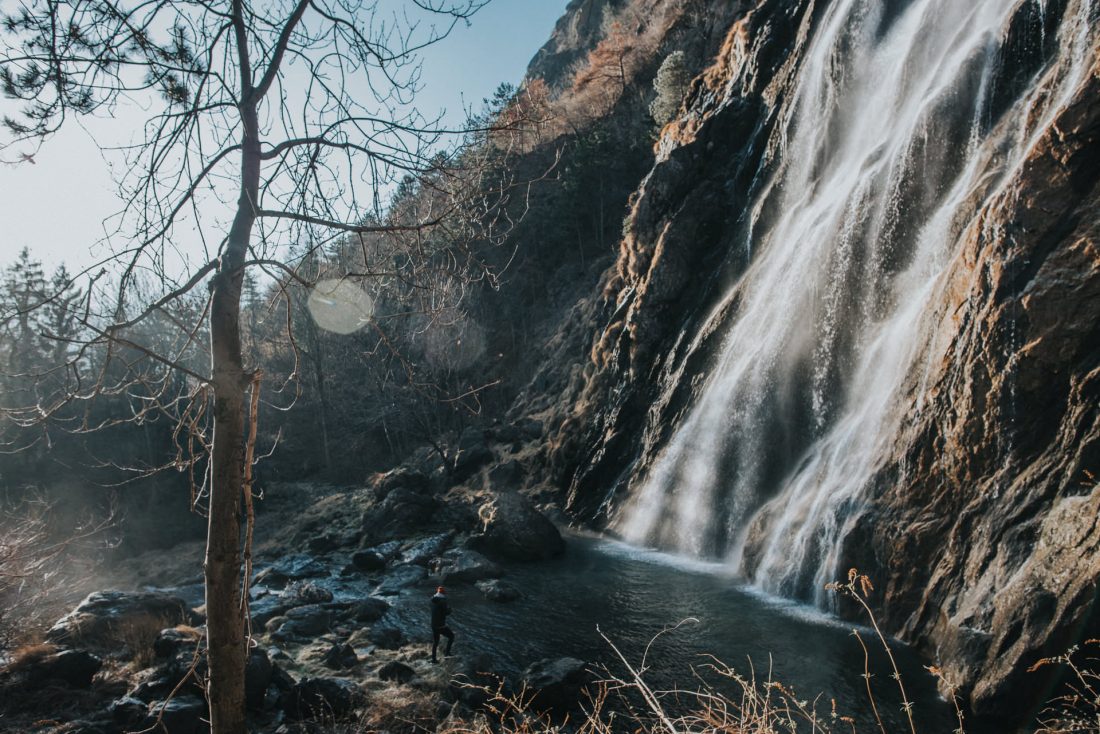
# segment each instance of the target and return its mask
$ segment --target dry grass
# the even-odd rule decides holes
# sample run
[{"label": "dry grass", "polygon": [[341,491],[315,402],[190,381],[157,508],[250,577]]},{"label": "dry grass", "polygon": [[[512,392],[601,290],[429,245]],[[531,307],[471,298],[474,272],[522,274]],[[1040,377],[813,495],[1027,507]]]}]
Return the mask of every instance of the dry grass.
[{"label": "dry grass", "polygon": [[6,671],[15,672],[37,663],[57,651],[57,647],[50,643],[39,640],[25,642],[10,653],[10,661],[6,667]]},{"label": "dry grass", "polygon": [[141,615],[126,620],[112,629],[112,637],[116,638],[125,647],[124,658],[130,661],[130,665],[135,671],[144,669],[152,665],[155,659],[154,644],[162,630],[172,626],[169,619],[160,615]]}]

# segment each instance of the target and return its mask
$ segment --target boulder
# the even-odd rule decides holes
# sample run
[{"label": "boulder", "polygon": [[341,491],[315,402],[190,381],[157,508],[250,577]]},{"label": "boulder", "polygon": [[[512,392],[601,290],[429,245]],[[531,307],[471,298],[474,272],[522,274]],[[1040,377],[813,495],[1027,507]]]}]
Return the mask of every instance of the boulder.
[{"label": "boulder", "polygon": [[514,458],[494,466],[489,472],[488,479],[489,487],[498,491],[516,490],[523,482],[525,474],[523,464]]},{"label": "boulder", "polygon": [[285,620],[273,633],[277,638],[284,639],[291,637],[314,637],[326,633],[332,622],[332,611],[318,604],[310,604],[288,610],[285,614]]},{"label": "boulder", "polygon": [[445,554],[440,560],[438,570],[443,583],[470,583],[500,576],[503,572],[498,565],[477,551],[466,549],[456,549]]},{"label": "boulder", "polygon": [[28,684],[36,686],[48,681],[61,681],[72,687],[86,689],[91,687],[93,677],[102,668],[102,661],[98,656],[83,650],[60,650],[40,657],[24,664],[21,669],[22,675]]},{"label": "boulder", "polygon": [[266,651],[259,648],[253,648],[246,663],[245,674],[245,702],[248,709],[257,710],[264,708],[267,690],[274,678],[275,667]]},{"label": "boulder", "polygon": [[54,643],[112,646],[122,642],[121,637],[129,629],[136,625],[159,624],[160,628],[191,622],[190,611],[185,602],[179,597],[157,592],[98,591],[88,595],[74,610],[56,622],[47,633],[47,638]]},{"label": "boulder", "polygon": [[354,667],[359,661],[357,654],[351,646],[345,643],[334,643],[324,655],[322,659],[322,664],[331,669],[340,670]]},{"label": "boulder", "polygon": [[404,684],[409,682],[415,675],[415,670],[407,664],[397,661],[390,661],[381,667],[378,671],[378,676],[381,680],[388,681],[393,681]]},{"label": "boulder", "polygon": [[457,482],[463,482],[492,460],[494,455],[488,445],[485,431],[471,427],[464,430],[459,438],[454,463],[453,479]]},{"label": "boulder", "polygon": [[367,638],[379,648],[392,650],[400,648],[405,642],[405,638],[401,630],[393,626],[387,625],[381,625],[371,628]]},{"label": "boulder", "polygon": [[385,600],[375,597],[366,597],[356,602],[349,610],[348,618],[357,622],[364,623],[372,623],[377,621],[383,617],[390,608],[390,604]]},{"label": "boulder", "polygon": [[359,571],[369,573],[383,570],[386,565],[386,560],[381,554],[374,550],[362,550],[354,553],[351,558],[352,566]]},{"label": "boulder", "polygon": [[275,588],[281,588],[291,581],[307,578],[327,577],[329,573],[329,568],[308,554],[296,554],[285,557],[268,567],[260,571],[254,576],[253,584]]},{"label": "boulder", "polygon": [[174,627],[161,630],[153,643],[153,651],[157,658],[173,658],[180,652],[186,650],[193,650],[198,641],[202,638],[202,633],[198,630],[186,627]]},{"label": "boulder", "polygon": [[484,706],[499,688],[506,697],[509,693],[504,677],[496,672],[491,658],[485,653],[461,657],[457,662],[448,686],[449,697],[453,700],[459,701],[471,709],[475,710]]},{"label": "boulder", "polygon": [[163,728],[169,734],[208,734],[210,730],[206,702],[200,697],[189,695],[178,695],[165,702],[159,701],[150,704],[145,722],[146,727],[152,727],[156,724],[158,717]]},{"label": "boulder", "polygon": [[318,604],[333,601],[333,593],[329,590],[312,581],[300,580],[288,584],[280,594],[280,598],[289,607],[311,604]]},{"label": "boulder", "polygon": [[497,579],[490,579],[492,580],[478,581],[475,585],[489,600],[497,602],[508,602],[517,600],[522,596],[518,588],[508,582]]},{"label": "boulder", "polygon": [[147,704],[141,700],[128,696],[124,696],[110,703],[107,709],[113,720],[122,725],[138,724],[143,721],[147,713]]},{"label": "boulder", "polygon": [[544,659],[534,663],[525,670],[522,677],[526,689],[533,694],[532,703],[539,709],[562,711],[570,709],[578,703],[581,691],[590,678],[586,662],[570,657]]},{"label": "boulder", "polygon": [[371,480],[370,488],[377,499],[384,500],[394,489],[403,488],[419,493],[426,493],[432,490],[432,481],[428,475],[420,471],[406,467],[398,467],[385,473],[376,474]]},{"label": "boulder", "polygon": [[494,493],[480,508],[481,533],[471,538],[471,546],[486,553],[514,560],[541,560],[560,555],[564,550],[564,542],[556,526],[537,510],[527,498],[515,492]]},{"label": "boulder", "polygon": [[378,505],[364,513],[362,530],[366,538],[381,539],[406,537],[429,523],[440,505],[430,493],[422,493],[403,487],[399,487],[392,490]]},{"label": "boulder", "polygon": [[402,564],[408,564],[426,566],[429,561],[443,553],[450,544],[454,536],[453,530],[430,536],[414,543],[402,553],[400,560]]},{"label": "boulder", "polygon": [[330,719],[348,714],[363,698],[363,693],[356,683],[350,680],[339,678],[304,678],[292,687],[284,699],[284,710],[288,718],[295,720],[318,718]]}]

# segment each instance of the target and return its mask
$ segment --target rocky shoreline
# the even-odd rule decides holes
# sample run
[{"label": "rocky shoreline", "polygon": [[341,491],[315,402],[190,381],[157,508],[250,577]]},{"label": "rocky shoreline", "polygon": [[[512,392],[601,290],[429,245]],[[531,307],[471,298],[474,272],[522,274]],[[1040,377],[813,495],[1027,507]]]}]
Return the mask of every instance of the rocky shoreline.
[{"label": "rocky shoreline", "polygon": [[[275,734],[320,731],[338,721],[354,721],[366,730],[433,731],[444,721],[468,719],[496,693],[526,690],[544,710],[566,710],[575,703],[588,673],[585,662],[569,658],[532,660],[525,671],[504,671],[486,654],[456,645],[454,656],[432,663],[427,601],[437,585],[477,588],[491,602],[506,604],[520,597],[524,590],[508,582],[502,563],[535,562],[562,554],[565,545],[559,530],[528,497],[513,490],[495,491],[482,467],[492,455],[482,453],[472,471],[467,459],[465,484],[440,493],[444,475],[403,467],[375,476],[367,487],[333,492],[299,508],[284,496],[285,509],[258,520],[257,562],[248,594],[252,649],[247,667],[246,696],[252,730]],[[161,726],[171,734],[197,734],[208,731],[203,693],[205,633],[202,585],[197,566],[184,564],[185,577],[167,570],[155,575],[159,587],[92,592],[48,631],[44,642],[17,650],[0,673],[0,695],[6,702],[0,714],[0,730],[58,734],[118,734]]]}]

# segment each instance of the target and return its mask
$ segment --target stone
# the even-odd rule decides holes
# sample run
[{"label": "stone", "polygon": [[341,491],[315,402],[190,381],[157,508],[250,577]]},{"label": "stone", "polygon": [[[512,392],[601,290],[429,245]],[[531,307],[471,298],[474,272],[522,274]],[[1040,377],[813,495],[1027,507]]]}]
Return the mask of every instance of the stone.
[{"label": "stone", "polygon": [[497,579],[478,581],[475,585],[486,597],[492,601],[503,603],[518,600],[522,595],[518,588],[508,582]]},{"label": "stone", "polygon": [[499,577],[502,573],[502,569],[495,563],[477,551],[466,549],[456,549],[446,553],[440,560],[438,571],[443,583],[471,583],[485,579]]},{"label": "stone", "polygon": [[203,635],[200,631],[190,628],[168,628],[160,631],[153,643],[154,655],[158,658],[171,658],[176,656],[180,651],[193,649]]},{"label": "stone", "polygon": [[523,464],[514,458],[494,466],[489,472],[488,479],[489,487],[496,491],[503,491],[516,490],[522,485],[525,473]]},{"label": "stone", "polygon": [[351,712],[363,699],[363,692],[356,683],[348,679],[319,677],[302,679],[286,694],[284,705],[284,710],[288,718],[293,720],[338,718]]},{"label": "stone", "polygon": [[245,670],[245,700],[247,708],[258,711],[264,707],[267,690],[274,678],[275,666],[266,651],[260,648],[254,648],[250,650]]},{"label": "stone", "polygon": [[49,681],[61,681],[72,687],[86,689],[91,687],[93,677],[102,667],[102,661],[98,656],[83,650],[61,650],[28,662],[21,671],[29,684],[36,685]]},{"label": "stone", "polygon": [[288,610],[285,615],[285,621],[279,626],[274,634],[281,638],[294,637],[313,637],[323,634],[328,631],[332,621],[332,611],[318,604],[310,604]]},{"label": "stone", "polygon": [[379,504],[364,513],[362,531],[367,538],[381,539],[404,538],[429,525],[439,506],[438,502],[431,494],[418,492],[404,487],[398,487],[389,492]]},{"label": "stone", "polygon": [[354,568],[359,571],[369,573],[383,570],[386,566],[386,560],[381,554],[373,550],[356,551],[352,556],[351,560]]},{"label": "stone", "polygon": [[566,710],[576,705],[584,685],[590,680],[587,663],[570,657],[544,659],[531,664],[522,674],[522,679],[526,687],[533,695],[532,702],[536,707],[551,710]]},{"label": "stone", "polygon": [[387,613],[390,608],[390,604],[383,599],[369,596],[355,602],[348,611],[348,618],[357,622],[370,624],[379,620]]},{"label": "stone", "polygon": [[373,593],[382,596],[398,594],[401,590],[417,584],[427,578],[427,571],[420,566],[406,565],[393,568],[388,576],[374,589]]},{"label": "stone", "polygon": [[493,693],[499,689],[505,697],[512,691],[505,678],[497,672],[490,656],[484,653],[462,657],[457,660],[448,685],[449,698],[459,701],[471,709],[476,710],[484,706],[491,698]]},{"label": "stone", "polygon": [[349,645],[345,643],[334,643],[324,655],[322,659],[322,664],[330,669],[341,670],[354,667],[358,664],[359,660],[355,650]]},{"label": "stone", "polygon": [[399,661],[390,661],[379,668],[378,672],[378,676],[381,680],[398,682],[402,684],[407,683],[415,676],[415,670],[408,665]]},{"label": "stone", "polygon": [[480,508],[481,534],[471,538],[470,545],[478,550],[508,559],[526,561],[552,558],[564,552],[564,542],[559,531],[546,517],[541,514],[527,498],[515,492],[494,493]]},{"label": "stone", "polygon": [[297,606],[309,604],[318,604],[333,601],[333,592],[312,581],[300,580],[288,584],[280,594],[280,598],[289,606]]},{"label": "stone", "polygon": [[473,427],[469,427],[460,434],[457,446],[457,451],[454,462],[453,477],[456,482],[463,482],[492,460],[494,455],[488,445],[485,431]]},{"label": "stone", "polygon": [[395,627],[387,625],[380,625],[372,628],[368,635],[368,639],[380,648],[392,650],[401,648],[406,640],[401,630]]},{"label": "stone", "polygon": [[210,730],[206,702],[197,696],[187,695],[178,695],[165,702],[154,702],[149,705],[147,717],[145,723],[149,727],[153,726],[159,717],[163,730],[171,734],[208,734]]},{"label": "stone", "polygon": [[190,619],[190,610],[181,598],[157,592],[96,591],[90,594],[71,612],[56,622],[47,633],[47,639],[55,643],[70,644],[113,646],[124,641],[120,638],[128,627],[156,623],[163,627],[189,623]]},{"label": "stone", "polygon": [[117,723],[125,725],[138,723],[143,721],[147,712],[147,704],[140,700],[129,696],[125,696],[113,701],[108,707],[108,712]]},{"label": "stone", "polygon": [[443,553],[450,544],[454,536],[453,530],[422,539],[414,543],[402,553],[400,560],[401,564],[408,564],[426,566],[430,560]]},{"label": "stone", "polygon": [[308,554],[296,554],[283,558],[257,573],[252,584],[266,586],[272,588],[281,588],[291,581],[309,578],[327,577],[329,573],[329,568]]}]

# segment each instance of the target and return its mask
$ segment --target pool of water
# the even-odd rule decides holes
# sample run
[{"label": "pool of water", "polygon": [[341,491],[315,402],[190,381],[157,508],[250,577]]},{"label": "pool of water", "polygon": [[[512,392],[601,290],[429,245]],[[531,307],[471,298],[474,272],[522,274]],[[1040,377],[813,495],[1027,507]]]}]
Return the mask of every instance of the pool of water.
[{"label": "pool of water", "polygon": [[[507,565],[506,579],[521,589],[524,598],[507,604],[488,601],[474,587],[457,585],[448,590],[453,611],[450,623],[457,636],[455,651],[487,652],[502,672],[515,672],[544,657],[571,656],[606,666],[613,674],[627,675],[609,642],[614,644],[632,665],[639,666],[648,646],[661,631],[683,622],[677,629],[659,635],[648,651],[646,679],[656,688],[697,688],[697,673],[731,693],[734,689],[705,670],[713,656],[746,676],[754,670],[758,682],[771,678],[794,690],[800,699],[818,699],[818,710],[827,714],[835,698],[838,712],[855,718],[861,730],[877,730],[863,678],[864,655],[850,625],[813,608],[761,594],[729,576],[724,567],[638,549],[604,538],[570,536],[566,555],[551,562]],[[952,707],[937,695],[933,678],[914,651],[896,643],[891,646],[913,706],[918,732],[951,732],[957,725]],[[872,687],[887,731],[909,731],[888,660],[869,629],[858,628],[871,651]],[[413,640],[428,641],[428,599],[434,585],[430,580],[401,592],[388,615],[388,621],[401,627]]]}]

